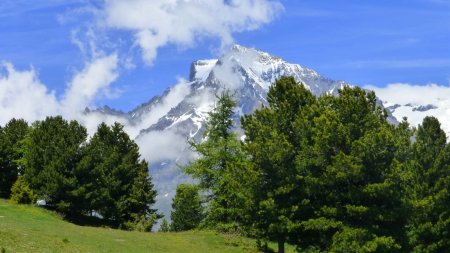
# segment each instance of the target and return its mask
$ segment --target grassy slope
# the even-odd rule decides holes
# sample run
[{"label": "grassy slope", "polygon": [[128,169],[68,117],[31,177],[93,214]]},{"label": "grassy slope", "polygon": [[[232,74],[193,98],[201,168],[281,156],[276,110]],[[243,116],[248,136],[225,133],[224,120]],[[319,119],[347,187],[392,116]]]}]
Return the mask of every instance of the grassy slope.
[{"label": "grassy slope", "polygon": [[[41,208],[24,205],[13,205],[4,200],[0,199],[0,251],[3,247],[7,252],[137,252],[162,252],[166,253],[173,252],[206,252],[210,253],[219,252],[254,252],[254,241],[250,239],[224,235],[206,231],[194,231],[179,233],[149,233],[131,232],[104,228],[84,227],[75,225],[62,220],[55,214]],[[293,248],[288,248],[287,252],[293,252]]]}]

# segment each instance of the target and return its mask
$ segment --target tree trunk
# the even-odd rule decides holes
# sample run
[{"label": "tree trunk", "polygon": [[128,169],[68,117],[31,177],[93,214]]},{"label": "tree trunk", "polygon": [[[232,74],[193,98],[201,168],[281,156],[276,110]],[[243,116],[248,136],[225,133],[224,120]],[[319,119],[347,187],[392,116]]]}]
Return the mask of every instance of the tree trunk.
[{"label": "tree trunk", "polygon": [[280,237],[278,240],[278,253],[285,253],[285,249],[284,245],[285,243],[285,239]]}]

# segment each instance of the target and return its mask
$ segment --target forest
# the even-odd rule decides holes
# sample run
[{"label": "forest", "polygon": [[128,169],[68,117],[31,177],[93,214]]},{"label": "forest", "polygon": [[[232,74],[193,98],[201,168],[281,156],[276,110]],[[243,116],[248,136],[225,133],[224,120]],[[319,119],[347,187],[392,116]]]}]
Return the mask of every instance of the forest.
[{"label": "forest", "polygon": [[[69,219],[78,220],[96,217],[113,227],[128,230],[151,231],[157,220],[162,219],[161,232],[197,229],[211,229],[226,233],[238,233],[255,239],[261,251],[268,251],[267,242],[276,241],[279,253],[284,253],[285,244],[293,245],[301,252],[447,252],[450,247],[450,145],[438,119],[427,116],[418,127],[411,127],[406,118],[397,124],[388,123],[386,110],[378,105],[375,93],[356,87],[345,87],[336,95],[315,96],[303,85],[291,77],[282,77],[271,86],[267,95],[267,105],[240,119],[239,126],[232,120],[236,105],[232,93],[226,90],[218,93],[216,105],[209,114],[203,140],[199,142],[188,141],[192,149],[199,157],[181,170],[195,180],[196,184],[182,184],[177,187],[169,222],[151,206],[155,203],[156,195],[146,161],[140,158],[138,147],[118,123],[111,126],[100,124],[94,136],[88,137],[86,129],[76,121],[68,121],[58,116],[35,122],[30,126],[22,119],[13,119],[0,129],[0,197],[19,203],[33,203],[40,199],[45,200],[46,206],[59,212]],[[241,127],[245,136],[236,136],[235,127]]]}]

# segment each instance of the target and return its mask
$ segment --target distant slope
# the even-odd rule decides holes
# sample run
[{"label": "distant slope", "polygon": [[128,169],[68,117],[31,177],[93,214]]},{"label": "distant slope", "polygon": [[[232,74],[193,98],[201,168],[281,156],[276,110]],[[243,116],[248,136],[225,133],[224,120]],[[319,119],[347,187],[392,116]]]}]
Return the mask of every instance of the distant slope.
[{"label": "distant slope", "polygon": [[[207,252],[211,253],[218,252],[254,252],[254,241],[250,239],[218,234],[206,231],[197,231],[178,233],[152,233],[130,232],[105,228],[84,227],[75,225],[64,221],[55,214],[41,208],[24,205],[13,205],[4,200],[0,199],[0,252],[4,249],[6,253],[11,252],[19,253],[24,252],[126,252],[138,253],[143,252],[148,253],[187,252]],[[293,248],[288,248],[289,252],[294,252]]]}]

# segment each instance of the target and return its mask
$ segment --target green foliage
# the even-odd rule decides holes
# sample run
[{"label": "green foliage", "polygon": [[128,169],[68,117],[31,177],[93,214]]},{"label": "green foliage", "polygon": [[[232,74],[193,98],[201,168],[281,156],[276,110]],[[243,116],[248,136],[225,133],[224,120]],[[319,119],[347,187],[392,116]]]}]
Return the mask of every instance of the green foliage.
[{"label": "green foliage", "polygon": [[344,87],[337,96],[324,95],[316,100],[291,78],[281,78],[271,88],[268,95],[269,106],[243,118],[242,123],[246,135],[245,148],[251,158],[252,169],[258,174],[252,197],[255,204],[252,210],[254,214],[253,224],[260,236],[280,241],[287,240],[298,245],[300,251],[313,252],[319,251],[340,252],[444,252],[450,247],[450,213],[449,209],[450,197],[450,148],[436,118],[426,117],[417,131],[413,145],[412,140],[413,132],[405,120],[395,127],[388,124],[386,112],[377,105],[375,94],[361,89]]},{"label": "green foliage", "polygon": [[12,203],[21,204],[29,204],[34,203],[37,199],[37,197],[30,188],[26,181],[24,181],[22,177],[19,177],[13,185],[11,191],[11,201]]},{"label": "green foliage", "polygon": [[433,117],[425,117],[422,124],[417,129],[416,141],[413,146],[414,154],[414,159],[410,166],[414,173],[411,191],[411,203],[413,207],[413,214],[410,221],[409,228],[409,238],[414,252],[446,252],[450,247],[450,159],[450,144],[446,144],[446,136],[440,125],[439,121]]},{"label": "green foliage", "polygon": [[68,122],[59,116],[57,117],[48,117],[43,121],[39,121],[34,123],[32,128],[24,139],[22,148],[23,156],[20,161],[21,164],[24,168],[24,179],[29,183],[31,188],[50,205],[64,213],[76,212],[78,207],[76,204],[78,196],[74,193],[78,188],[76,176],[73,169],[81,159],[81,151],[80,147],[85,143],[87,135],[85,128],[75,121]]},{"label": "green foliage", "polygon": [[408,215],[408,207],[405,203],[405,186],[409,177],[401,162],[408,158],[408,147],[404,150],[403,145],[408,144],[410,135],[404,123],[396,128],[388,124],[386,112],[377,106],[375,94],[358,88],[344,87],[337,96],[325,95],[317,99],[306,89],[292,78],[281,78],[270,88],[268,96],[269,106],[243,118],[243,126],[246,136],[245,149],[250,155],[253,168],[258,173],[258,180],[254,192],[254,225],[261,236],[280,241],[286,240],[295,243],[301,250],[346,252],[353,248],[357,252],[394,252],[407,248],[407,240],[404,231]]},{"label": "green foliage", "polygon": [[391,237],[384,237],[386,236],[379,237],[369,232],[368,230],[356,228],[344,228],[343,230],[333,235],[333,242],[329,251],[335,253],[356,253],[383,252],[387,253],[392,252],[396,252],[401,249],[401,246],[395,242],[395,240]]},{"label": "green foliage", "polygon": [[163,232],[165,233],[170,231],[170,226],[168,222],[165,218],[163,218],[159,229],[159,232]]},{"label": "green foliage", "polygon": [[27,123],[21,119],[13,119],[8,122],[4,128],[0,128],[0,197],[7,198],[11,195],[11,188],[15,181],[16,181],[19,174],[19,167],[17,162],[21,157],[22,155],[19,148],[20,147],[20,143],[24,138],[29,128]]},{"label": "green foliage", "polygon": [[135,230],[135,229],[147,231],[151,228],[160,216],[151,207],[155,202],[156,192],[151,182],[151,178],[148,173],[148,163],[144,160],[140,160],[140,157],[137,144],[123,131],[123,126],[117,123],[110,127],[102,123],[90,141],[82,150],[83,156],[75,171],[79,180],[79,186],[77,190],[77,195],[84,197],[80,203],[84,203],[84,211],[87,212],[94,210],[100,214],[106,219],[116,220],[123,228]]},{"label": "green foliage", "polygon": [[203,211],[201,198],[198,192],[198,187],[193,185],[185,184],[177,185],[176,194],[173,200],[172,207],[171,218],[172,222],[171,226],[171,230],[176,232],[180,231],[184,231],[196,228],[200,223],[203,217]]},{"label": "green foliage", "polygon": [[440,122],[436,118],[432,117],[425,117],[422,124],[418,127],[416,137],[416,141],[414,145],[415,160],[419,163],[422,168],[422,172],[425,174],[429,174],[435,160],[441,152],[445,147],[446,143],[446,135],[444,131],[440,128]]},{"label": "green foliage", "polygon": [[156,221],[160,217],[156,213],[152,214],[154,216],[148,215],[141,215],[134,213],[131,214],[131,219],[122,222],[119,226],[121,228],[127,230],[142,232],[150,232]]},{"label": "green foliage", "polygon": [[[362,247],[357,252],[395,252],[408,247],[404,227],[407,221],[408,207],[404,204],[405,189],[403,188],[405,176],[395,154],[403,154],[399,148],[407,133],[396,135],[402,132],[387,123],[385,112],[376,105],[375,95],[371,92],[367,93],[361,89],[344,87],[336,97],[326,96],[319,98],[319,110],[314,115],[312,126],[305,126],[311,128],[309,145],[304,146],[297,157],[297,166],[302,175],[298,184],[304,185],[307,192],[305,198],[312,209],[308,221],[327,219],[338,225],[330,226],[326,223],[312,228],[299,226],[295,228],[299,236],[297,240],[301,248],[313,247],[322,250],[332,251],[337,246],[341,252],[349,251],[341,247],[355,248]],[[304,127],[305,123],[300,120],[299,127]]]},{"label": "green foliage", "polygon": [[215,227],[221,224],[242,224],[246,218],[244,211],[251,201],[250,196],[249,186],[253,181],[253,175],[247,164],[246,155],[242,152],[241,145],[237,137],[232,131],[232,120],[234,113],[235,103],[227,91],[217,97],[217,103],[213,110],[209,113],[209,117],[204,135],[204,141],[199,143],[190,142],[192,149],[199,154],[199,158],[184,168],[184,172],[198,180],[200,189],[207,195],[206,225]]},{"label": "green foliage", "polygon": [[126,229],[144,231],[150,231],[152,227],[160,216],[151,206],[155,203],[156,194],[148,172],[148,163],[140,158],[138,147],[123,130],[123,126],[117,123],[110,127],[104,124],[99,125],[97,133],[93,136],[90,142],[86,142],[87,134],[85,128],[75,121],[68,122],[59,116],[57,117],[49,117],[45,120],[36,122],[24,139],[21,146],[22,157],[20,163],[24,169],[24,179],[39,196],[45,199],[48,205],[70,217],[78,217],[96,212],[106,220]]},{"label": "green foliage", "polygon": [[242,125],[246,136],[244,148],[251,157],[252,168],[257,176],[256,182],[252,190],[254,205],[249,205],[253,223],[260,237],[279,241],[279,246],[282,247],[290,232],[288,228],[294,226],[294,215],[300,212],[299,199],[302,193],[295,181],[296,177],[295,159],[300,145],[297,131],[294,125],[295,120],[305,107],[315,103],[316,99],[303,85],[298,83],[291,77],[282,77],[269,89],[268,98],[269,106],[242,118]]}]

